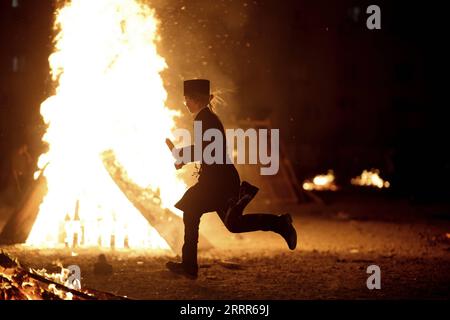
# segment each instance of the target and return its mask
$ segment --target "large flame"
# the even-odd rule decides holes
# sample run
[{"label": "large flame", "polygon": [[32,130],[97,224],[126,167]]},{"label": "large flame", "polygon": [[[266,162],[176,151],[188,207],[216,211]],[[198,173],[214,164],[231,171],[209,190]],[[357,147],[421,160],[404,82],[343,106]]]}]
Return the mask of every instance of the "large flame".
[{"label": "large flame", "polygon": [[171,207],[180,196],[185,187],[174,171],[172,155],[166,149],[165,138],[170,137],[176,114],[165,107],[166,94],[160,74],[166,67],[164,59],[158,55],[156,45],[158,41],[157,30],[158,23],[152,10],[135,0],[71,0],[56,12],[55,26],[57,30],[54,52],[49,59],[53,79],[57,85],[56,93],[41,104],[41,113],[48,127],[43,139],[49,144],[49,150],[39,158],[38,166],[41,170],[48,163],[44,173],[47,180],[48,191],[40,208],[39,214],[26,243],[31,245],[53,247],[65,244],[88,246],[119,247],[168,248],[166,243],[122,194],[112,180],[103,166],[100,154],[106,150],[113,150],[131,179],[141,186],[159,190],[163,207]]}]

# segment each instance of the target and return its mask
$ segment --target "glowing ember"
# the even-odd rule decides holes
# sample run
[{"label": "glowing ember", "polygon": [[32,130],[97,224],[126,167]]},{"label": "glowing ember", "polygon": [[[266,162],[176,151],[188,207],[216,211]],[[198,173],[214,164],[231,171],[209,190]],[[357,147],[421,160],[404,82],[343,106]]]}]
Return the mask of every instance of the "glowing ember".
[{"label": "glowing ember", "polygon": [[388,181],[384,181],[379,175],[380,174],[379,170],[373,169],[370,171],[366,170],[365,169],[361,175],[355,178],[351,179],[351,184],[359,186],[371,186],[380,188],[388,188],[390,187],[390,183]]},{"label": "glowing ember", "polygon": [[185,188],[184,183],[176,177],[172,157],[165,144],[165,138],[170,136],[176,114],[165,107],[166,93],[160,73],[166,66],[164,59],[159,56],[156,48],[158,23],[152,10],[135,0],[73,0],[57,11],[55,25],[58,31],[55,41],[55,51],[49,58],[52,76],[56,84],[56,93],[41,104],[41,113],[48,127],[43,139],[49,146],[49,150],[39,158],[38,166],[41,170],[48,163],[44,173],[47,180],[48,190],[27,241],[29,245],[52,247],[63,246],[153,248],[169,248],[166,243],[122,194],[104,168],[100,154],[106,150],[113,150],[117,158],[126,169],[130,179],[144,188],[150,188],[160,195],[162,207],[177,210],[171,207],[181,196]]},{"label": "glowing ember", "polygon": [[323,191],[327,190],[331,191],[335,191],[338,189],[334,181],[335,179],[334,172],[330,169],[327,174],[321,175],[317,175],[312,181],[310,180],[306,180],[303,184],[303,189],[306,190],[310,191],[314,190],[319,191]]},{"label": "glowing ember", "polygon": [[17,260],[12,258],[4,252],[0,252],[0,300],[74,300],[123,300],[127,297],[118,296],[114,294],[86,288],[81,289],[80,282],[75,286],[70,284],[71,280],[71,271],[63,267],[61,263],[57,263],[61,269],[61,273],[49,273],[44,269],[37,270],[21,266]]}]

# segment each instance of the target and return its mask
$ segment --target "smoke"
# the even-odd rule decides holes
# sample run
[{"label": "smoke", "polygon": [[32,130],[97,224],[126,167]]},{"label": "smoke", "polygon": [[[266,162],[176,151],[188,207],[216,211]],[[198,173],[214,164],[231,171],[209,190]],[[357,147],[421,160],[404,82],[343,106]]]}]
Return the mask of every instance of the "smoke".
[{"label": "smoke", "polygon": [[162,75],[168,95],[168,107],[183,111],[184,116],[180,119],[183,124],[188,117],[183,105],[182,83],[184,79],[195,78],[206,78],[211,80],[213,94],[216,96],[215,103],[215,110],[226,122],[232,119],[238,105],[237,96],[238,79],[241,66],[238,62],[242,53],[249,45],[246,40],[246,28],[248,23],[250,7],[248,1],[241,1],[223,0],[219,1],[201,0],[196,1],[162,0],[150,0],[146,3],[156,11],[156,15],[160,21],[159,32],[161,39],[158,48],[160,55],[165,58],[168,68]]}]

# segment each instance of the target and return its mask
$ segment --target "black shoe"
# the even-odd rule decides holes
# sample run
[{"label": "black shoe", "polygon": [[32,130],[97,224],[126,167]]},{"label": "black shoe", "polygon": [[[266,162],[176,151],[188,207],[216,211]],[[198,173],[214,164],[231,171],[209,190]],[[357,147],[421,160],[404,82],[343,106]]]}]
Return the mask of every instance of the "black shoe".
[{"label": "black shoe", "polygon": [[281,227],[281,231],[280,233],[283,237],[288,245],[289,249],[294,251],[297,245],[297,233],[295,229],[292,224],[293,220],[290,214],[285,214],[280,217],[282,220]]},{"label": "black shoe", "polygon": [[181,263],[169,261],[166,264],[167,269],[174,273],[185,276],[186,277],[193,280],[197,279],[198,275],[198,274],[197,270],[187,270],[187,268]]}]

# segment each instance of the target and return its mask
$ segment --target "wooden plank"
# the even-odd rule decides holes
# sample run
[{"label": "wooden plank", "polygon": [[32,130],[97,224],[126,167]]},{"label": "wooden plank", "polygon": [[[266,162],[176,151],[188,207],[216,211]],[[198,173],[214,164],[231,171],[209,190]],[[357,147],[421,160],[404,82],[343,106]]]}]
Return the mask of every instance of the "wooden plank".
[{"label": "wooden plank", "polygon": [[[107,151],[102,154],[102,159],[105,167],[112,179],[117,185],[127,198],[140,212],[151,225],[157,230],[161,237],[165,239],[168,244],[176,254],[181,255],[181,251],[184,240],[184,224],[182,218],[168,209],[164,209],[159,205],[160,199],[158,195],[150,189],[144,189],[139,186],[129,179],[125,170],[117,160],[113,151]],[[205,237],[200,234],[199,239],[199,250],[207,250],[213,247],[209,241]]]},{"label": "wooden plank", "polygon": [[39,212],[39,207],[43,200],[43,199],[47,192],[47,187],[46,180],[42,173],[43,173],[43,169],[38,179],[31,184],[22,199],[23,199],[11,216],[0,234],[0,244],[18,244],[23,243],[26,241]]}]

